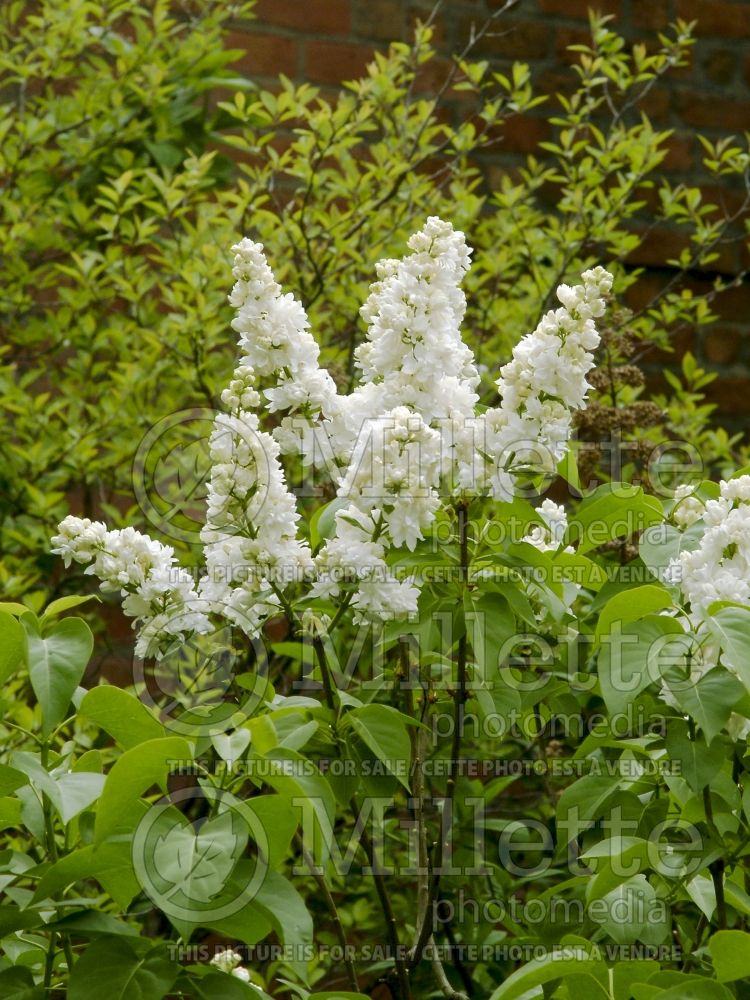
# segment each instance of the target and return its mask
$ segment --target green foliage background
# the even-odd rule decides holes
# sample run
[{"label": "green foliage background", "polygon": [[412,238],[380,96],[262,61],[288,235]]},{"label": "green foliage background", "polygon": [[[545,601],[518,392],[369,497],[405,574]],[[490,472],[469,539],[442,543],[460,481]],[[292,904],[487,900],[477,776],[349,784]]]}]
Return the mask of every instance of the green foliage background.
[{"label": "green foliage background", "polygon": [[[577,47],[576,86],[568,96],[538,95],[523,63],[502,74],[464,52],[436,94],[420,84],[436,58],[429,24],[418,26],[413,44],[396,43],[333,100],[286,79],[274,93],[236,76],[224,38],[231,18],[248,13],[246,3],[123,0],[8,2],[0,8],[0,403],[5,431],[0,447],[0,586],[9,602],[0,611],[0,678],[6,686],[2,734],[13,763],[0,765],[0,818],[9,846],[0,855],[0,935],[9,950],[0,971],[0,997],[38,1000],[75,968],[71,1000],[100,996],[103,968],[124,997],[168,995],[240,998],[259,994],[204,965],[177,968],[163,943],[181,932],[145,897],[132,869],[127,841],[155,786],[167,788],[168,761],[209,754],[230,787],[229,746],[209,741],[195,748],[170,733],[131,693],[103,685],[86,694],[79,686],[93,646],[90,631],[63,593],[88,588],[49,556],[49,536],[68,510],[155,531],[134,495],[133,466],[139,443],[165,416],[214,406],[235,362],[227,294],[231,244],[246,234],[263,241],[279,280],[302,298],[323,347],[323,361],[346,387],[361,329],[357,314],[379,258],[395,254],[429,213],[441,214],[465,230],[476,260],[467,282],[467,337],[485,370],[487,403],[498,366],[551,302],[555,287],[597,262],[613,269],[618,299],[641,277],[626,261],[642,239],[635,225],[649,211],[690,237],[667,289],[636,315],[621,305],[610,310],[589,424],[578,429],[593,444],[613,431],[642,444],[620,473],[626,482],[644,476],[645,457],[659,441],[683,436],[716,472],[743,463],[742,444],[712,424],[701,391],[710,378],[689,355],[670,377],[670,396],[648,401],[635,361],[652,343],[665,347],[681,326],[707,324],[723,282],[702,298],[690,291],[687,275],[710,264],[737,222],[688,185],[668,183],[660,173],[668,133],[653,128],[640,104],[665,73],[682,63],[691,42],[689,27],[679,23],[656,51],[627,47],[609,20],[593,17],[591,44]],[[746,745],[726,730],[733,707],[744,712],[748,684],[718,665],[707,696],[687,694],[670,716],[668,753],[685,764],[685,779],[671,784],[646,772],[627,777],[633,759],[659,763],[665,746],[640,735],[625,741],[599,731],[573,747],[576,756],[610,764],[610,772],[550,786],[531,777],[529,813],[551,828],[571,805],[599,824],[617,807],[640,823],[634,843],[607,840],[598,826],[584,846],[601,859],[597,883],[564,884],[572,895],[668,900],[670,926],[608,926],[507,925],[501,933],[490,918],[457,925],[463,943],[567,944],[567,957],[516,963],[477,962],[471,973],[483,996],[571,998],[584,989],[613,1000],[746,998],[748,793],[742,793]],[[254,756],[322,756],[345,744],[368,759],[421,753],[413,727],[391,713],[409,704],[277,705],[288,665],[304,663],[309,651],[292,641],[279,643],[263,710],[247,721]],[[227,939],[311,942],[313,921],[324,944],[336,943],[321,887],[311,875],[292,884],[279,874],[295,849],[289,811],[279,810],[276,880],[238,922],[212,929]],[[639,689],[625,705],[607,683],[607,663],[591,655],[571,688],[567,646],[559,655],[565,670],[536,698],[499,691],[497,705],[478,695],[481,712],[517,707],[537,728],[559,713],[623,710],[638,704],[646,714],[664,712],[641,658],[632,669]],[[624,593],[637,643],[671,630],[653,611],[671,606],[671,595],[655,578],[637,589],[616,571],[633,553],[615,536],[609,550],[562,564],[585,572],[588,592],[577,625],[595,637],[606,609]],[[705,836],[699,872],[690,883],[639,874],[627,889],[611,873],[613,858],[641,858],[649,823],[687,816]],[[480,165],[508,119],[544,103],[555,137],[490,192]],[[434,607],[449,607],[466,644],[466,617],[490,611],[496,627],[470,650],[479,669],[528,611],[518,597],[512,614],[500,589],[477,593],[434,592]],[[588,950],[593,936],[610,944],[675,941],[700,953],[681,965],[608,966]],[[345,931],[377,939],[383,928],[372,885],[334,881]],[[563,860],[542,879],[493,871],[488,890],[504,899],[559,893]],[[748,185],[748,150],[730,138],[703,147],[707,172]],[[466,783],[496,811],[486,830],[494,838],[513,826],[519,805],[502,797],[514,779]],[[553,754],[532,726],[525,739],[477,742],[478,760]],[[630,506],[660,522],[668,513],[649,495],[648,477],[621,502],[598,493],[608,524]],[[258,984],[309,994],[295,963],[269,962],[258,973]],[[317,776],[305,790],[352,823],[348,789]],[[725,610],[727,666],[750,641],[747,611]],[[477,544],[472,560],[513,567],[534,553],[490,549]],[[413,926],[411,894],[397,891],[392,902],[399,926]],[[383,638],[389,680],[398,676],[401,654],[394,635]],[[210,817],[212,840],[232,852],[234,832]],[[309,988],[338,974],[336,963],[317,962]],[[181,460],[165,455],[165,477],[183,485]],[[300,789],[282,781],[268,797],[287,803]],[[358,791],[394,790],[398,783],[389,776]],[[588,545],[586,504],[578,511],[578,535]],[[595,453],[588,471],[605,480],[608,472]],[[180,543],[185,561],[198,558],[188,539]],[[350,632],[333,652],[345,662]],[[450,708],[452,692],[440,691],[435,700]],[[425,974],[415,989],[434,990]],[[716,896],[727,871],[726,899]],[[518,508],[528,526],[535,512]]]}]

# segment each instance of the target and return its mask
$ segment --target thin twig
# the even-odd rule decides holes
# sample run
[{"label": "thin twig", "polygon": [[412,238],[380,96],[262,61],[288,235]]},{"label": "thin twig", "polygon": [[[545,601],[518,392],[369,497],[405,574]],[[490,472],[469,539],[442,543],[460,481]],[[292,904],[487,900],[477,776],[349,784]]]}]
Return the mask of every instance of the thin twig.
[{"label": "thin twig", "polygon": [[305,846],[299,833],[294,835],[302,853],[303,859],[322,894],[334,924],[334,929],[342,951],[344,964],[347,970],[349,985],[354,992],[360,992],[356,970],[348,945],[344,929],[334,900],[324,875],[316,867],[314,860]]},{"label": "thin twig", "polygon": [[[394,961],[399,988],[400,1000],[411,1000],[411,993],[409,979],[409,970],[402,954],[398,934],[396,917],[386,888],[383,869],[374,844],[365,826],[361,826],[361,844],[367,856],[372,873],[381,907],[386,921],[386,930]],[[354,796],[350,804],[356,816],[360,815],[361,807]]]},{"label": "thin twig", "polygon": [[[411,1000],[407,965],[400,951],[396,919],[385,884],[383,869],[374,844],[365,826],[361,826],[360,843],[367,857],[386,924],[386,930],[394,958],[394,962],[399,985],[400,1000]],[[313,642],[322,677],[326,701],[330,709],[335,710],[335,699],[331,675],[329,670],[322,639],[316,635]],[[350,800],[350,806],[356,818],[361,815],[361,808],[355,796]]]},{"label": "thin twig", "polygon": [[[443,819],[441,823],[441,836],[438,841],[435,863],[432,869],[427,903],[424,915],[411,956],[410,964],[413,969],[421,960],[425,948],[431,940],[434,927],[434,911],[438,896],[442,868],[450,848],[452,814],[459,766],[464,724],[464,713],[467,694],[467,639],[465,629],[458,642],[457,661],[457,686],[454,696],[454,716],[453,737],[445,797],[443,801]],[[468,579],[468,502],[462,501],[457,507],[460,560],[460,581],[464,587]],[[444,823],[447,814],[450,823]]]}]

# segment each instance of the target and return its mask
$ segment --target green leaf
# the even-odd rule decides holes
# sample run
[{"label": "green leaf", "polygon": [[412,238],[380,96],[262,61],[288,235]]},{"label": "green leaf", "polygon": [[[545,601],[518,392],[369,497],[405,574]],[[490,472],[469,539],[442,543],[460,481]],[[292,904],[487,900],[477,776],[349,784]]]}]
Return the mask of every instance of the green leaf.
[{"label": "green leaf", "polygon": [[7,765],[0,764],[0,796],[5,796],[13,792],[17,789],[28,783],[28,777],[25,772]]},{"label": "green leaf", "polygon": [[22,662],[24,654],[24,630],[17,619],[6,613],[0,613],[0,685],[5,682]]},{"label": "green leaf", "polygon": [[712,935],[709,941],[709,948],[717,979],[722,983],[740,980],[750,981],[750,934],[737,930],[721,930]]},{"label": "green leaf", "polygon": [[576,553],[561,551],[554,552],[553,564],[560,572],[565,579],[584,587],[595,591],[599,590],[608,580],[607,572],[590,558]]},{"label": "green leaf", "polygon": [[[292,884],[277,872],[266,871],[261,884],[242,907],[229,915],[220,919],[207,919],[205,926],[251,945],[262,939],[274,930],[282,943],[289,948],[290,953],[302,956],[312,945],[313,923],[302,898]],[[256,869],[248,861],[240,861],[225,890],[227,900],[239,900],[256,875]],[[301,957],[290,963],[302,980],[307,980],[306,961]]]},{"label": "green leaf", "polygon": [[21,822],[21,800],[11,797],[0,797],[0,830],[4,830],[10,828],[18,827]]},{"label": "green leaf", "polygon": [[632,1000],[634,984],[648,980],[651,976],[659,970],[658,962],[648,959],[640,959],[632,958],[617,963],[614,968],[612,978],[613,994],[613,1000]]},{"label": "green leaf", "polygon": [[[284,945],[294,954],[303,955],[313,942],[313,921],[302,897],[294,886],[280,874],[274,871],[268,871],[260,889],[253,900],[253,904],[269,921]],[[291,963],[302,979],[307,980],[306,962],[301,959]]]},{"label": "green leaf", "polygon": [[694,876],[684,886],[685,890],[690,898],[705,916],[707,920],[711,920],[716,909],[716,898],[715,887],[712,879],[706,876],[698,874]]},{"label": "green leaf", "polygon": [[38,883],[32,899],[34,903],[50,898],[75,883],[95,879],[103,885],[118,905],[125,909],[140,890],[140,886],[134,877],[129,843],[114,844],[87,845],[62,857],[45,871]]},{"label": "green leaf", "polygon": [[598,675],[604,700],[610,713],[617,714],[625,712],[639,694],[652,683],[662,679],[662,664],[667,663],[673,667],[675,656],[685,660],[690,648],[682,637],[685,633],[677,620],[663,616],[648,616],[639,621],[629,623],[622,633],[611,629],[609,636],[602,634],[600,638],[601,644],[597,660]]},{"label": "green leaf", "polygon": [[13,761],[31,780],[37,790],[45,793],[65,824],[69,823],[72,818],[90,806],[100,796],[104,783],[104,776],[95,772],[71,772],[50,774],[42,765],[38,755],[25,751],[17,751],[13,757]]},{"label": "green leaf", "polygon": [[534,995],[531,991],[538,987],[558,979],[573,976],[587,975],[593,978],[607,975],[607,965],[600,959],[591,958],[582,948],[561,948],[542,958],[531,961],[509,976],[501,986],[491,994],[490,1000],[518,1000],[526,995]]},{"label": "green leaf", "polygon": [[617,776],[589,774],[580,778],[564,790],[558,802],[557,809],[558,824],[564,820],[567,824],[568,837],[571,840],[577,837],[577,830],[585,828],[585,824],[602,816],[610,802],[619,791],[619,781]]},{"label": "green leaf", "polygon": [[133,927],[109,914],[92,909],[75,912],[45,925],[45,928],[79,936],[93,938],[116,934],[137,937],[139,933],[137,928]]},{"label": "green leaf", "polygon": [[725,881],[725,895],[727,900],[737,911],[745,916],[750,916],[750,895],[743,889],[731,880]]},{"label": "green leaf", "polygon": [[601,925],[608,935],[619,945],[630,945],[641,939],[645,928],[651,920],[656,907],[656,892],[643,874],[638,874],[624,881],[602,897],[602,905],[607,911],[603,919],[597,919],[596,923]]},{"label": "green leaf", "polygon": [[669,674],[665,675],[665,679],[681,710],[693,718],[705,735],[706,740],[710,743],[726,724],[738,703],[745,693],[743,686],[730,672],[719,666],[710,670],[696,681],[681,679],[670,684]]},{"label": "green leaf", "polygon": [[21,910],[18,905],[0,905],[0,939],[18,930],[37,928],[43,925],[43,920],[40,911],[31,909]]},{"label": "green leaf", "polygon": [[101,599],[95,594],[84,596],[68,596],[60,598],[50,603],[45,610],[40,620],[40,624],[42,628],[52,619],[66,611],[93,600],[100,602]]},{"label": "green leaf", "polygon": [[578,541],[577,552],[582,555],[616,537],[628,537],[664,520],[664,514],[658,500],[645,494],[641,487],[617,483],[609,483],[599,487],[591,496],[584,500],[569,523],[564,542],[565,546]]},{"label": "green leaf", "polygon": [[[131,843],[127,840],[119,843],[105,843],[94,847],[91,874],[121,909],[126,910],[140,891],[140,886],[134,872]],[[136,814],[139,818],[145,811],[145,807]]]},{"label": "green leaf", "polygon": [[[272,932],[273,928],[265,913],[256,903],[255,899],[250,899],[234,912],[219,919],[209,918],[210,914],[205,918],[207,927],[229,937],[234,938],[251,946],[266,937]],[[237,881],[232,880],[226,888],[238,898],[242,895],[242,885]],[[178,921],[172,920],[185,939],[195,929],[193,925],[179,929]],[[237,879],[241,877],[244,863],[240,862],[233,878]],[[252,877],[252,873],[248,873],[248,879]]]},{"label": "green leaf", "polygon": [[466,594],[465,605],[467,627],[470,633],[472,647],[480,678],[491,685],[497,681],[500,671],[500,654],[509,639],[516,634],[515,617],[505,597],[498,593],[487,592],[475,600],[471,594]]},{"label": "green leaf", "polygon": [[26,631],[27,657],[31,684],[42,710],[43,732],[47,736],[65,718],[73,695],[82,678],[93,648],[93,636],[88,626],[82,619],[68,618],[56,623],[43,637],[37,633],[34,623],[25,615],[21,621]]},{"label": "green leaf", "polygon": [[723,651],[722,656],[723,662],[736,673],[747,691],[750,692],[750,658],[747,653],[750,646],[750,608],[738,605],[718,602],[708,609],[709,613],[706,622],[709,631],[719,643]]},{"label": "green leaf", "polygon": [[34,978],[30,970],[24,966],[18,965],[0,972],[0,1000],[44,1000],[46,992],[42,986],[34,987]]},{"label": "green leaf", "polygon": [[404,716],[393,707],[380,704],[369,704],[348,712],[347,718],[355,732],[375,755],[408,791],[411,754],[411,743]]},{"label": "green leaf", "polygon": [[132,832],[140,819],[140,813],[133,809],[143,793],[154,784],[166,788],[166,778],[172,766],[192,761],[192,750],[187,741],[180,737],[167,737],[142,743],[126,751],[116,762],[106,779],[97,810],[95,829],[95,843],[99,844],[119,832]]},{"label": "green leaf", "polygon": [[651,584],[633,588],[615,595],[602,609],[595,631],[595,643],[599,645],[603,636],[608,635],[613,624],[618,623],[622,625],[637,621],[654,612],[669,608],[674,604],[668,591],[663,587]]},{"label": "green leaf", "polygon": [[54,807],[59,811],[62,805],[56,779],[42,766],[39,754],[27,751],[16,751],[11,758],[15,767],[22,771],[30,780],[36,792],[41,792],[47,795]]},{"label": "green leaf", "polygon": [[719,983],[706,979],[695,978],[658,993],[658,1000],[734,1000],[733,995],[727,988]]},{"label": "green leaf", "polygon": [[250,831],[250,836],[254,839],[253,831],[258,827],[265,832],[265,840],[269,855],[267,859],[270,867],[275,868],[282,864],[288,853],[290,844],[299,823],[297,811],[288,797],[280,794],[253,796],[241,802],[241,812],[246,815]]},{"label": "green leaf", "polygon": [[68,1000],[100,1000],[105,983],[107,1000],[161,1000],[170,990],[179,972],[179,967],[167,957],[166,947],[160,945],[140,957],[124,936],[101,938],[90,945],[73,968],[68,991]]},{"label": "green leaf", "polygon": [[105,776],[92,772],[70,772],[55,778],[59,797],[55,803],[64,825],[69,823],[71,819],[86,809],[100,797],[105,783]]},{"label": "green leaf", "polygon": [[578,465],[572,442],[570,442],[562,458],[558,464],[557,469],[558,474],[575,490],[578,495],[581,491],[581,486]]},{"label": "green leaf", "polygon": [[251,735],[248,729],[240,728],[230,734],[223,733],[212,735],[211,740],[213,745],[220,758],[226,762],[232,763],[240,759],[249,745],[251,740]]},{"label": "green leaf", "polygon": [[623,874],[623,870],[632,871],[634,861],[638,870],[645,870],[651,867],[648,842],[642,838],[630,837],[616,837],[600,841],[584,853],[583,858],[596,860],[596,875],[587,881],[585,893],[588,902],[603,898],[626,881],[628,876]]},{"label": "green leaf", "polygon": [[[207,903],[217,895],[227,881],[247,842],[247,829],[238,830],[238,818],[230,810],[205,822],[197,831],[178,814],[166,810],[157,822],[158,837],[153,847],[153,865],[160,879],[169,885],[167,896],[181,899],[180,907],[181,911],[195,903]],[[164,910],[164,893],[157,898]]]},{"label": "green leaf", "polygon": [[337,497],[317,509],[310,519],[310,546],[315,551],[321,543],[333,535],[335,528],[335,519],[337,512],[349,506],[351,501],[345,497]]},{"label": "green leaf", "polygon": [[678,761],[680,765],[679,774],[688,784],[693,791],[699,792],[709,785],[722,766],[726,757],[726,749],[718,739],[707,745],[704,737],[698,737],[694,740],[690,739],[687,724],[677,719],[671,721],[666,735],[665,742],[670,759]]},{"label": "green leaf", "polygon": [[163,738],[166,734],[164,728],[135,695],[112,685],[102,685],[88,690],[79,707],[79,714],[91,720],[116,740],[118,744],[127,750],[147,741]]},{"label": "green leaf", "polygon": [[194,982],[192,987],[198,1000],[266,1000],[267,995],[256,987],[246,983],[229,974],[214,971]]},{"label": "green leaf", "polygon": [[[323,864],[330,853],[335,815],[335,799],[330,782],[315,768],[311,769],[310,761],[295,751],[280,746],[264,754],[262,758],[249,757],[250,775],[256,759],[263,760],[263,778],[266,784],[277,791],[288,800],[296,799],[295,813],[299,821],[302,815],[302,801],[309,802],[313,820],[311,837],[308,823],[303,823],[302,829],[305,845],[319,864]],[[272,763],[269,770],[267,762]]]},{"label": "green leaf", "polygon": [[7,614],[18,617],[25,614],[33,614],[30,608],[25,605],[15,602],[0,602],[0,614]]}]

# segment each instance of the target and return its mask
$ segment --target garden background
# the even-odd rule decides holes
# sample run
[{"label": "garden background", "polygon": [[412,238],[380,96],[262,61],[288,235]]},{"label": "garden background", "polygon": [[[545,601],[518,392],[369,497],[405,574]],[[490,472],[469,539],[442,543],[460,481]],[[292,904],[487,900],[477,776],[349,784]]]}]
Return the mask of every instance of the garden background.
[{"label": "garden background", "polygon": [[[629,41],[652,43],[678,17],[695,23],[695,43],[688,65],[672,70],[641,105],[656,127],[674,129],[661,169],[674,179],[700,185],[712,199],[718,196],[735,212],[745,198],[741,183],[710,177],[702,167],[700,147],[694,142],[696,130],[713,138],[750,129],[750,5],[744,0],[612,0],[597,4],[582,0],[520,0],[477,46],[474,53],[502,71],[514,60],[527,61],[539,92],[570,92],[574,78],[564,69],[577,59],[569,47],[589,42],[588,16],[591,8],[615,17],[614,27]],[[307,4],[289,0],[261,0],[254,9],[254,20],[235,23],[228,41],[247,52],[235,65],[250,76],[270,86],[279,73],[320,86],[324,92],[361,75],[375,50],[382,50],[393,40],[408,40],[416,18],[428,19],[434,7],[430,3],[395,0],[330,0]],[[726,426],[748,431],[748,390],[750,290],[746,285],[723,298],[717,309],[718,321],[706,330],[683,330],[675,346],[677,351],[693,350],[698,360],[720,376],[706,390],[706,399],[717,406],[717,418]],[[442,58],[435,61],[424,84],[426,92],[441,86],[451,55],[462,51],[472,33],[502,4],[496,0],[445,0],[435,17],[435,44]],[[550,106],[541,106],[506,122],[499,145],[478,157],[490,188],[551,136]],[[649,283],[642,282],[627,301],[637,309],[673,274],[664,264],[668,257],[676,257],[686,244],[685,236],[660,223],[630,255],[629,263],[646,267],[650,271]],[[745,243],[726,247],[712,267],[694,275],[697,288],[704,288],[715,272],[733,276],[745,271],[750,263]],[[647,365],[653,386],[664,387],[658,371],[665,357],[656,352]],[[456,118],[462,114],[462,105],[454,100],[449,112]]]},{"label": "garden background", "polygon": [[[0,444],[0,675],[2,693],[0,1000],[94,999],[107,969],[117,997],[227,999],[257,996],[570,1000],[585,988],[611,1000],[746,1000],[750,993],[750,659],[750,313],[748,227],[750,204],[750,4],[741,2],[607,0],[599,14],[574,0],[438,3],[176,0],[43,0],[0,7],[0,407],[6,432]],[[358,821],[386,803],[371,839]],[[381,868],[390,851],[398,864],[392,880]],[[290,954],[253,952],[266,941]],[[358,440],[369,416],[377,433]]]}]

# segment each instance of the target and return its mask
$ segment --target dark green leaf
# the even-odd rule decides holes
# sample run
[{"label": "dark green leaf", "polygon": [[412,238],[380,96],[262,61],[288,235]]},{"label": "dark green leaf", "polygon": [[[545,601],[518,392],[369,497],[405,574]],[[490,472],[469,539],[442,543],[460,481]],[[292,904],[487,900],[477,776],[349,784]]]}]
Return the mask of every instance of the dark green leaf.
[{"label": "dark green leaf", "polygon": [[164,946],[159,946],[140,956],[124,936],[102,938],[92,943],[73,968],[68,993],[68,1000],[101,1000],[103,987],[106,983],[106,997],[110,1000],[161,1000],[170,990],[179,972],[179,967],[169,959]]}]

